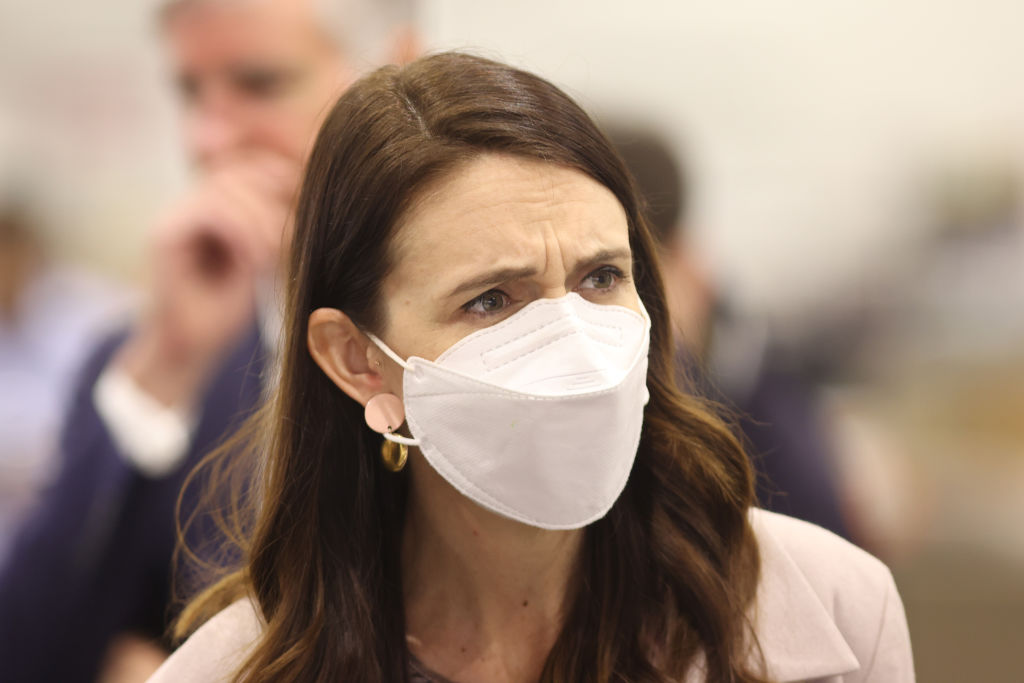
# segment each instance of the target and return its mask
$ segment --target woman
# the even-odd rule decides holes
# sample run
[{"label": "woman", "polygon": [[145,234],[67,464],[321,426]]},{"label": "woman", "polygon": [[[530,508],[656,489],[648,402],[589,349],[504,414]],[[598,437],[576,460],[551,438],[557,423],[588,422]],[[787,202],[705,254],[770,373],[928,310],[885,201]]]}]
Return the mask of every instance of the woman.
[{"label": "woman", "polygon": [[269,416],[258,515],[245,569],[202,595],[185,622],[241,597],[198,629],[153,680],[334,681],[909,681],[913,678],[904,616],[888,570],[864,553],[816,527],[756,510],[748,460],[726,427],[673,383],[672,341],[652,244],[633,185],[607,141],[579,107],[547,81],[503,65],[461,54],[441,54],[372,74],[347,91],[329,115],[313,151],[298,208],[282,376]]}]

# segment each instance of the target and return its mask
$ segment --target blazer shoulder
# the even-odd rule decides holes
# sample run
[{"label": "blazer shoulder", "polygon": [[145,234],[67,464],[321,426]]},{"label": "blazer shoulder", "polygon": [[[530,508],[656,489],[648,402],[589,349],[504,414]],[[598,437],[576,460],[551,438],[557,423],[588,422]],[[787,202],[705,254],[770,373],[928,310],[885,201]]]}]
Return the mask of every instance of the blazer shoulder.
[{"label": "blazer shoulder", "polygon": [[[859,547],[816,525],[772,512],[753,510],[750,518],[760,547],[762,562],[762,588],[771,594],[759,596],[769,607],[778,628],[792,628],[792,619],[802,614],[805,624],[816,615],[826,616],[834,625],[858,662],[857,670],[847,672],[842,681],[888,681],[901,683],[914,680],[910,643],[903,606],[891,573],[885,564]],[[797,595],[803,595],[799,605],[793,604]]]},{"label": "blazer shoulder", "polygon": [[233,603],[210,619],[182,644],[149,679],[147,683],[174,683],[182,681],[197,683],[229,683],[263,632],[263,623],[255,605],[248,597]]},{"label": "blazer shoulder", "polygon": [[756,509],[751,512],[751,522],[761,546],[774,543],[799,568],[813,588],[824,598],[837,590],[859,589],[874,592],[882,590],[892,581],[888,567],[874,556],[830,531],[808,522],[765,510]]}]

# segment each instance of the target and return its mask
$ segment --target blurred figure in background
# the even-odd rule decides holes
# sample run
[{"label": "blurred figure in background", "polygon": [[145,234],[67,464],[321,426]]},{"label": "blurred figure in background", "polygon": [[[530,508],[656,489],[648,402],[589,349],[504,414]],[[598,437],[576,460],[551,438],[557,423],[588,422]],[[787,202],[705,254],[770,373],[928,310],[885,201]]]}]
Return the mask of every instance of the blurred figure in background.
[{"label": "blurred figure in background", "polygon": [[813,387],[796,375],[773,366],[766,329],[732,314],[725,297],[716,288],[687,234],[688,178],[669,143],[648,128],[623,123],[608,125],[608,133],[640,186],[661,250],[660,266],[677,335],[680,368],[701,393],[719,401],[736,414],[738,425],[760,477],[758,492],[761,506],[818,524],[842,536],[850,537],[840,502],[839,488],[830,446]]},{"label": "blurred figure in background", "polygon": [[13,532],[45,480],[49,479],[57,435],[75,375],[87,352],[127,308],[127,297],[117,294],[113,285],[89,273],[67,266],[53,258],[32,207],[34,202],[19,195],[0,199],[0,388],[0,564],[6,556]]},{"label": "blurred figure in background", "polygon": [[[411,0],[326,2],[311,0],[173,0],[163,3],[159,20],[183,101],[187,149],[196,170],[196,181],[155,230],[152,238],[150,306],[131,329],[103,343],[87,361],[62,433],[60,472],[21,531],[0,580],[0,679],[18,681],[127,681],[144,679],[166,655],[161,638],[174,612],[170,599],[175,501],[189,470],[255,408],[266,382],[276,337],[278,310],[275,291],[281,249],[289,235],[292,203],[302,164],[325,108],[365,67],[409,58],[417,49],[411,27]],[[187,517],[195,503],[186,490],[181,515]]]}]

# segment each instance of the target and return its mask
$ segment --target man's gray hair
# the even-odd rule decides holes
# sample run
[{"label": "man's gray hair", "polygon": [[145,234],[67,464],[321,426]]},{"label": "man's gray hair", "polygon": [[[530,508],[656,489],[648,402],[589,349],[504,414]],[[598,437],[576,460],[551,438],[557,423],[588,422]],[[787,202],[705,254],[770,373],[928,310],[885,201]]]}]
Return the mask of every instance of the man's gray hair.
[{"label": "man's gray hair", "polygon": [[[392,56],[390,52],[397,31],[415,26],[415,10],[416,0],[311,0],[311,5],[323,30],[346,58],[367,65],[377,65],[385,62]],[[159,5],[161,17],[165,17],[176,9],[191,4],[218,2],[224,3],[259,2],[268,0],[162,0]]]}]

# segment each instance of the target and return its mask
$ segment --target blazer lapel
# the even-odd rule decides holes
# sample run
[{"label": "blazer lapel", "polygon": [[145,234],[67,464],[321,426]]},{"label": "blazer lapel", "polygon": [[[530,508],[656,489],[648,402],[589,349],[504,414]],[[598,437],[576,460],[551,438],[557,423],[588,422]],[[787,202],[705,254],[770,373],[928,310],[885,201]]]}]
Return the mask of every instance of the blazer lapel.
[{"label": "blazer lapel", "polygon": [[829,612],[800,569],[779,542],[758,518],[760,511],[754,510],[751,521],[756,532],[762,560],[760,584],[751,616],[769,676],[781,683],[841,675],[860,669],[860,664]]}]

